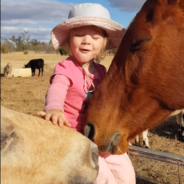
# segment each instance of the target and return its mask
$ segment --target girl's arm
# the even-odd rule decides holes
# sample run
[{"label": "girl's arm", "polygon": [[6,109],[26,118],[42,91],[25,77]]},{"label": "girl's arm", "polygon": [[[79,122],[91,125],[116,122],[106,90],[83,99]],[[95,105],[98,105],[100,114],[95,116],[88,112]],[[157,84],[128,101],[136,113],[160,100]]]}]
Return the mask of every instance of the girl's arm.
[{"label": "girl's arm", "polygon": [[66,97],[67,91],[70,85],[70,82],[68,78],[63,75],[55,75],[52,80],[52,82],[48,90],[46,95],[45,112],[41,111],[36,114],[42,117],[46,120],[48,120],[52,122],[55,125],[63,126],[64,125],[70,127],[71,125],[68,121],[64,115],[63,111],[64,102]]}]

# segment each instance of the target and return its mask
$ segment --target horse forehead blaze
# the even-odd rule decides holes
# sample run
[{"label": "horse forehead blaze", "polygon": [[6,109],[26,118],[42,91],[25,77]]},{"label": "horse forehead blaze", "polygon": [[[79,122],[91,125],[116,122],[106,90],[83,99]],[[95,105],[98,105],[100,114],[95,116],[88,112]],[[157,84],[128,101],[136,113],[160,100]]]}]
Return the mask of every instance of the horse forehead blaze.
[{"label": "horse forehead blaze", "polygon": [[88,128],[85,134],[99,146],[99,152],[110,152],[113,154],[120,154],[126,152],[128,148],[128,141],[135,136],[145,130],[154,127],[165,120],[169,115],[173,111],[184,108],[184,97],[183,93],[184,89],[184,54],[183,50],[184,40],[184,0],[147,0],[126,31],[122,39],[117,52],[112,62],[105,78],[95,92],[89,103],[88,109],[86,114],[85,125],[87,124]]}]

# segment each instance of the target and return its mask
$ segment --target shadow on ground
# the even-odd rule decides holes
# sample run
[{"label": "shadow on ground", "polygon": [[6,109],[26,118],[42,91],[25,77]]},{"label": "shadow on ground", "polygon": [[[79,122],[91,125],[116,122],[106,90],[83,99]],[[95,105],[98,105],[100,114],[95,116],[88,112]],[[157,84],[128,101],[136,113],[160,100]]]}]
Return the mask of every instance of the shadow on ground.
[{"label": "shadow on ground", "polygon": [[170,139],[176,139],[182,142],[184,141],[182,137],[178,134],[178,125],[176,121],[176,117],[174,116],[172,117],[171,117],[153,129],[149,130],[151,133],[156,134],[161,137],[164,137]]},{"label": "shadow on ground", "polygon": [[[136,176],[136,184],[159,184],[157,183],[155,182],[145,178],[139,177],[141,176]],[[158,183],[160,184],[162,183]]]}]

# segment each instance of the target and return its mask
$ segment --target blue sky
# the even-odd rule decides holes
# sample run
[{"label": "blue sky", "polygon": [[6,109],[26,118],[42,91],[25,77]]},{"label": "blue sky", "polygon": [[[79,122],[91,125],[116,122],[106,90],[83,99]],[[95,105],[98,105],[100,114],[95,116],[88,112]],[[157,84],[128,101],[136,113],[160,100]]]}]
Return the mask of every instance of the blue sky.
[{"label": "blue sky", "polygon": [[145,0],[95,0],[91,1],[85,0],[1,0],[1,38],[10,39],[14,35],[19,37],[23,31],[28,31],[30,35],[30,39],[36,39],[40,41],[50,42],[50,34],[52,29],[58,24],[62,22],[67,19],[69,11],[74,4],[85,3],[98,3],[102,5],[107,8],[110,13],[111,19],[117,22],[126,28],[129,24],[138,11],[139,11]]}]

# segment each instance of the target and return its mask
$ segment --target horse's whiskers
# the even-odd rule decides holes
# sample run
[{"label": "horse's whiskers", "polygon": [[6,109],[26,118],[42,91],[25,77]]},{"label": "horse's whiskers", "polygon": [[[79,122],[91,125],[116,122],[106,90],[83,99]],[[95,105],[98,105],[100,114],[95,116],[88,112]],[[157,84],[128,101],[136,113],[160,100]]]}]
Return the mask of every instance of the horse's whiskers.
[{"label": "horse's whiskers", "polygon": [[118,145],[117,147],[118,151],[121,153],[123,153],[119,147]]}]

